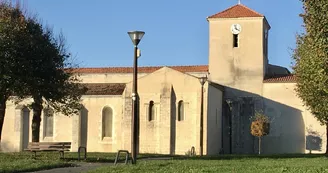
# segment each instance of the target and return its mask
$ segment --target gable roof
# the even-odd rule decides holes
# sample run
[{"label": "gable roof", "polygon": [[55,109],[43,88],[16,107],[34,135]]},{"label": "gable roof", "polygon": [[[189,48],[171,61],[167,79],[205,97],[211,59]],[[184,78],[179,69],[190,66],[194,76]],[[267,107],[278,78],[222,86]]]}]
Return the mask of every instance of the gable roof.
[{"label": "gable roof", "polygon": [[212,15],[207,18],[234,18],[251,17],[263,17],[265,16],[243,5],[239,4],[236,5],[231,7],[223,11],[213,15]]},{"label": "gable roof", "polygon": [[266,83],[296,83],[296,76],[294,75],[287,75],[289,76],[277,77],[269,78],[264,80],[263,82]]},{"label": "gable roof", "polygon": [[[150,77],[154,75],[157,75],[159,73],[163,73],[174,72],[174,74],[171,74],[172,76],[177,77],[179,74],[182,75],[193,78],[193,79],[197,79],[198,82],[199,78],[191,74],[185,73],[173,68],[166,66],[165,66],[155,71],[145,75],[145,76],[138,77],[138,79],[139,81]],[[131,81],[126,84],[130,83],[133,83],[133,81]],[[154,80],[159,80],[158,77]]]},{"label": "gable roof", "polygon": [[[109,67],[107,68],[79,68],[73,69],[73,72],[80,73],[133,73],[133,67]],[[192,66],[167,66],[168,67],[173,69],[184,73],[189,72],[208,72],[208,65],[196,65]],[[138,73],[151,73],[165,67],[165,66],[152,66],[148,67],[138,67]]]},{"label": "gable roof", "polygon": [[126,86],[126,84],[124,83],[82,83],[82,86],[86,87],[87,89],[86,93],[83,95],[122,95],[123,92]]}]

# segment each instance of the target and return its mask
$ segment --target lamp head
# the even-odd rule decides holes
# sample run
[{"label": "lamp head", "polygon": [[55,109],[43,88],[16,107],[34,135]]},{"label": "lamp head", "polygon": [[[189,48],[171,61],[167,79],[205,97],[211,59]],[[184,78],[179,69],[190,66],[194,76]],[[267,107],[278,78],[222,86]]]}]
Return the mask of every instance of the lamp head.
[{"label": "lamp head", "polygon": [[203,85],[204,85],[207,80],[207,76],[203,76],[205,77],[200,77],[199,80],[202,86]]},{"label": "lamp head", "polygon": [[140,42],[145,33],[146,32],[140,31],[132,31],[128,32],[128,33],[134,45],[137,46]]}]

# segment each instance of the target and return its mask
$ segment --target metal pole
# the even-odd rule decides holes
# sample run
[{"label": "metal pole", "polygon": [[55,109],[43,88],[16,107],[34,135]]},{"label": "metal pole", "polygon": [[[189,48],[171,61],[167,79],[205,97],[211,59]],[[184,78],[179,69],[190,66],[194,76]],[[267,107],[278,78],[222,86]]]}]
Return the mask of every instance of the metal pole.
[{"label": "metal pole", "polygon": [[137,152],[138,134],[138,123],[137,125],[138,117],[138,101],[137,84],[137,50],[138,50],[137,46],[135,46],[134,54],[134,58],[133,77],[133,81],[132,100],[132,127],[131,144],[132,164],[136,164],[137,158]]},{"label": "metal pole", "polygon": [[200,156],[203,156],[203,97],[204,85],[202,82],[201,93],[201,106],[200,121]]}]

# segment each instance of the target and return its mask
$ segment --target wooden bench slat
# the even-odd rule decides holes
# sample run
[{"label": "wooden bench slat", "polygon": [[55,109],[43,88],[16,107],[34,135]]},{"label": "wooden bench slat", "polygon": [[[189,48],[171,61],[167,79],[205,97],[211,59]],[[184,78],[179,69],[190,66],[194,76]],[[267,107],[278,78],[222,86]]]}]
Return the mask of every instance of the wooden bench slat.
[{"label": "wooden bench slat", "polygon": [[71,145],[71,142],[31,142],[28,144],[33,145]]},{"label": "wooden bench slat", "polygon": [[69,150],[71,147],[71,142],[29,142],[27,149],[23,149],[26,151],[69,151]]}]

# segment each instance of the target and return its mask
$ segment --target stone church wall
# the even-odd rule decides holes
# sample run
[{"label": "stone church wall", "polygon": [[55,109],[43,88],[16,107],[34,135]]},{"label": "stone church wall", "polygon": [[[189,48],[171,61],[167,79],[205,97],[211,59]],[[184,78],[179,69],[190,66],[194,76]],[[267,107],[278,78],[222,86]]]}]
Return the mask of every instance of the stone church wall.
[{"label": "stone church wall", "polygon": [[223,146],[222,143],[222,108],[223,92],[220,90],[216,88],[211,85],[208,85],[207,91],[205,91],[205,96],[204,100],[205,100],[204,106],[208,105],[207,106],[207,112],[205,112],[206,125],[207,129],[205,131],[207,132],[206,136],[208,141],[203,143],[205,144],[207,143],[206,149],[207,147],[207,152],[205,152],[209,155],[218,155]]},{"label": "stone church wall", "polygon": [[[133,73],[81,73],[79,77],[82,81],[84,83],[128,83],[132,81]],[[207,74],[203,72],[191,72],[186,74],[189,74],[196,77],[202,77]],[[139,78],[147,75],[151,73],[138,73],[138,76]]]},{"label": "stone church wall", "polygon": [[[295,92],[295,83],[263,83],[263,96],[230,88],[226,88],[229,93],[225,95],[234,96],[238,96],[233,93],[242,93],[239,95],[245,97],[231,97],[227,99],[231,113],[231,119],[232,137],[231,141],[232,153],[237,154],[247,154],[256,153],[258,150],[258,138],[254,137],[250,134],[250,118],[254,115],[255,111],[262,111],[271,119],[270,134],[262,138],[262,143],[261,150],[263,154],[301,153],[324,153],[326,148],[325,126],[321,126],[319,122],[315,118],[303,105],[301,101],[297,96]],[[229,138],[225,138],[224,144],[229,145]],[[225,131],[225,135],[229,135],[228,131]],[[225,126],[229,125],[227,122]]]},{"label": "stone church wall", "polygon": [[[80,115],[68,116],[61,115],[60,113],[55,113],[53,117],[53,135],[50,137],[46,137],[44,131],[44,112],[42,112],[40,127],[40,142],[72,142],[72,151],[77,151],[78,146],[87,146],[89,152],[114,152],[121,148],[121,130],[122,108],[122,100],[121,96],[82,96],[84,107]],[[21,151],[26,147],[28,142],[31,142],[32,136],[31,130],[32,116],[32,110],[29,110],[25,105],[29,104],[32,100],[28,99],[17,105],[12,103],[8,103],[7,107],[2,139],[1,144],[1,150],[6,152]],[[113,136],[109,139],[102,139],[102,109],[107,106],[113,109]],[[30,112],[23,111],[25,110]]]},{"label": "stone church wall", "polygon": [[300,99],[296,96],[295,87],[296,83],[265,83],[264,86],[263,93],[265,105],[265,113],[272,118],[272,129],[270,135],[263,138],[263,153],[324,153],[326,149],[326,137],[325,126],[321,126],[319,122],[315,118],[303,105]]},{"label": "stone church wall", "polygon": [[[85,118],[81,120],[81,129],[88,133],[87,134],[81,133],[81,140],[87,141],[86,146],[87,144],[88,152],[115,152],[119,149],[121,149],[121,136],[122,104],[122,96],[83,96],[83,104],[85,108],[83,118]],[[106,107],[110,107],[113,112],[113,121],[112,128],[113,130],[111,138],[102,138],[102,110]],[[87,124],[84,123],[86,120]],[[65,129],[63,125],[63,130]]]}]

